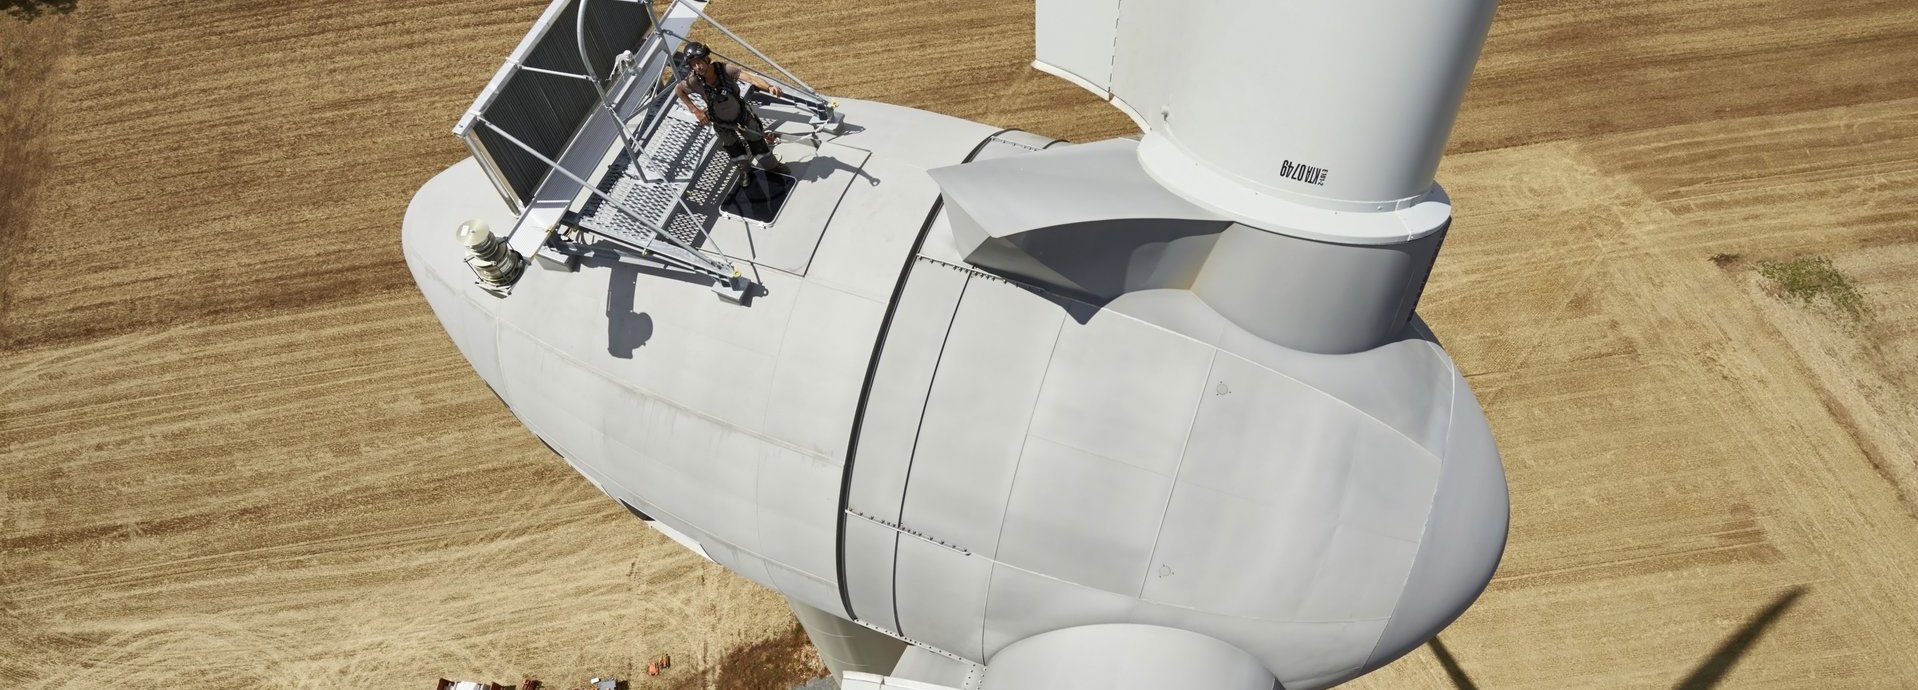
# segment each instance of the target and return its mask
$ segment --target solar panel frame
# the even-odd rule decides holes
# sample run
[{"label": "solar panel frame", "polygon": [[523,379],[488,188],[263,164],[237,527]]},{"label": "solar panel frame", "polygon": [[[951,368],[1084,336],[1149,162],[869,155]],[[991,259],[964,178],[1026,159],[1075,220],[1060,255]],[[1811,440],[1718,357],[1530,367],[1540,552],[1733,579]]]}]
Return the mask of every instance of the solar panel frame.
[{"label": "solar panel frame", "polygon": [[[516,211],[526,208],[552,172],[545,163],[488,128],[472,126],[475,112],[553,160],[559,160],[571,141],[600,105],[600,92],[586,79],[533,71],[522,67],[583,76],[586,72],[575,31],[580,0],[554,0],[454,130],[482,157],[501,192]],[[591,74],[603,77],[611,73],[616,56],[625,51],[638,51],[653,29],[648,9],[637,1],[601,0],[589,4],[584,33],[586,54],[593,67]]]}]

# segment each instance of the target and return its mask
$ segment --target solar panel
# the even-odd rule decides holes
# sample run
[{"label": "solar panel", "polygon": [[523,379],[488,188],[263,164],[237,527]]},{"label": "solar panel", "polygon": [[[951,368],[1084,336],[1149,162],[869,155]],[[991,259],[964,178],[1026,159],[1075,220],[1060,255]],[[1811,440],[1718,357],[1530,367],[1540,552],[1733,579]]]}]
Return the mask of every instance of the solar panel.
[{"label": "solar panel", "polygon": [[[575,32],[580,0],[556,0],[535,26],[530,40],[521,44],[509,61],[530,69],[521,69],[509,64],[481,98],[483,118],[551,159],[558,160],[564,148],[600,104],[598,90],[587,80],[537,70],[577,75],[587,74]],[[647,10],[641,3],[619,0],[599,0],[588,4],[584,27],[585,49],[594,74],[603,79],[611,72],[615,58],[624,51],[637,51],[652,28]],[[497,168],[505,184],[523,207],[529,203],[550,169],[538,157],[518,147],[487,127],[476,127],[470,132]]]}]

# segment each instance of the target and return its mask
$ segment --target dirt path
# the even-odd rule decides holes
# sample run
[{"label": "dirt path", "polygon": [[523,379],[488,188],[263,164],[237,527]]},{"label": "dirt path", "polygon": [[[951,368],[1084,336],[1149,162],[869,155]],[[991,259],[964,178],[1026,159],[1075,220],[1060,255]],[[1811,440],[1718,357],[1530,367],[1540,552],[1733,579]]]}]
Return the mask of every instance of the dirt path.
[{"label": "dirt path", "polygon": [[[567,678],[592,671],[635,675],[648,655],[669,650],[689,673],[737,645],[781,633],[789,618],[778,598],[689,555],[640,526],[526,435],[458,357],[408,280],[395,239],[405,201],[424,179],[465,154],[446,129],[539,11],[538,3],[97,2],[27,21],[0,22],[0,682],[16,687],[421,687],[437,676]],[[1442,638],[1452,669],[1429,647],[1355,685],[1382,688],[1669,687],[1722,674],[1722,687],[1908,687],[1918,668],[1918,342],[1918,50],[1918,7],[1898,0],[1589,3],[1508,0],[1501,9],[1441,173],[1459,214],[1421,309],[1473,382],[1503,448],[1514,503],[1510,550],[1492,589]],[[810,3],[801,15],[764,1],[730,0],[714,11],[821,88],[1084,141],[1127,133],[1130,122],[1080,90],[1029,70],[1031,7],[1021,0]],[[1778,298],[1756,270],[1762,261],[1827,255],[1871,306],[1861,321]]]}]

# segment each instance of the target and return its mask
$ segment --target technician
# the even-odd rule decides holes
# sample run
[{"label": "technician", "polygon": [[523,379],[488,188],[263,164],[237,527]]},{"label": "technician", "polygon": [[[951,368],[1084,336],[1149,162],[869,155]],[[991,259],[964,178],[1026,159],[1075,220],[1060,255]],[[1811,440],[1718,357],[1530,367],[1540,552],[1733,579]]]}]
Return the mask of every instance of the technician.
[{"label": "technician", "polygon": [[[677,86],[677,96],[702,125],[713,125],[719,143],[737,165],[746,163],[749,150],[755,167],[785,173],[789,170],[771,152],[767,142],[771,137],[760,119],[738,92],[737,80],[741,79],[777,98],[784,94],[779,85],[734,65],[712,61],[709,47],[701,43],[688,41],[682,50],[683,62],[691,74]],[[695,105],[690,96],[696,89],[706,105],[703,110]]]}]

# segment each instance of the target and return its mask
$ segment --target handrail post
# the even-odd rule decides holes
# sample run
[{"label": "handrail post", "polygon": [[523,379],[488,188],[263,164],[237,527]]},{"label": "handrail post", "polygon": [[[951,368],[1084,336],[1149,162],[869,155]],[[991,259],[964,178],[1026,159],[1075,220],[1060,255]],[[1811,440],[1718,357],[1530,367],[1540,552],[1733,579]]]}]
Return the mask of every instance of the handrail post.
[{"label": "handrail post", "polygon": [[685,3],[675,0],[674,4],[682,4],[735,42],[744,47],[755,56],[777,70],[794,84],[798,86],[816,98],[824,99],[815,89],[726,27],[712,18],[693,3]]},{"label": "handrail post", "polygon": [[476,121],[545,163],[551,171],[560,173],[619,212],[652,231],[652,240],[663,238],[669,243],[684,250],[705,263],[701,267],[718,277],[729,280],[737,273],[737,269],[728,262],[717,261],[707,257],[705,253],[683,243],[656,224],[652,223],[620,202],[553,160],[547,157],[488,120],[481,114],[476,117]]}]

